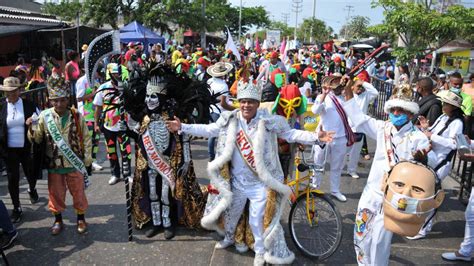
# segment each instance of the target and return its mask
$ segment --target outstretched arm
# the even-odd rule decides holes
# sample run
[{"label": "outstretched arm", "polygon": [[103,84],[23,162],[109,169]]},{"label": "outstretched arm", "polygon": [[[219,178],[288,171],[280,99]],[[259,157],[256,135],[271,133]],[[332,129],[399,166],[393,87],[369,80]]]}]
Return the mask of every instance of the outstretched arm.
[{"label": "outstretched arm", "polygon": [[216,123],[208,124],[189,124],[181,123],[180,119],[179,118],[175,116],[174,119],[176,120],[166,121],[166,124],[168,128],[172,133],[177,133],[175,132],[181,133],[181,132],[195,136],[202,137],[217,137],[219,132],[219,128]]}]

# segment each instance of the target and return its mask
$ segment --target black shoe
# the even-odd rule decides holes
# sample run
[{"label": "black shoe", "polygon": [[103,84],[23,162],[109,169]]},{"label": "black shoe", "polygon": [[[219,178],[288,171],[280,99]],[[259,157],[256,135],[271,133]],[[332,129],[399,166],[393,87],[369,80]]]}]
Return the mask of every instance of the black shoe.
[{"label": "black shoe", "polygon": [[1,241],[1,245],[0,243],[2,249],[5,250],[11,247],[13,244],[18,235],[18,232],[16,231],[12,234],[4,234]]},{"label": "black shoe", "polygon": [[10,218],[12,223],[19,223],[21,221],[22,215],[22,209],[20,208],[17,208],[13,209],[13,210],[10,216]]},{"label": "black shoe", "polygon": [[158,234],[160,230],[159,231],[160,227],[158,226],[153,226],[153,225],[148,229],[146,230],[145,235],[147,238],[151,238]]},{"label": "black shoe", "polygon": [[175,232],[174,227],[169,227],[164,229],[164,236],[166,240],[170,240],[170,239],[174,238],[175,234]]},{"label": "black shoe", "polygon": [[32,191],[31,192],[28,188],[28,192],[30,197],[30,203],[33,204],[37,203],[39,200],[39,196],[36,189],[35,189]]}]

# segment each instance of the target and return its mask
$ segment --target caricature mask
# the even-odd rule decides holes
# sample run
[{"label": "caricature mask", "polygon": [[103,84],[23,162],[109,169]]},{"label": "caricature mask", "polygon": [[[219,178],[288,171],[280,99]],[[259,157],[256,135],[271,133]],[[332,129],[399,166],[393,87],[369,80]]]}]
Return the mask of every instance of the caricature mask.
[{"label": "caricature mask", "polygon": [[402,236],[414,236],[418,233],[431,211],[440,206],[444,199],[445,195],[441,188],[435,172],[431,169],[417,162],[404,161],[395,165],[389,173],[385,177],[382,187],[384,198],[383,208],[384,212],[384,225],[385,229]]},{"label": "caricature mask", "polygon": [[306,111],[307,107],[307,100],[305,96],[302,96],[298,86],[294,84],[283,86],[278,96],[272,109],[272,113],[276,113],[279,115],[284,116],[287,120],[291,117],[295,115],[301,115]]},{"label": "caricature mask", "polygon": [[146,95],[145,102],[149,110],[153,110],[157,108],[160,104],[158,95],[161,94],[166,94],[166,81],[158,76],[153,76],[148,82],[146,89]]}]

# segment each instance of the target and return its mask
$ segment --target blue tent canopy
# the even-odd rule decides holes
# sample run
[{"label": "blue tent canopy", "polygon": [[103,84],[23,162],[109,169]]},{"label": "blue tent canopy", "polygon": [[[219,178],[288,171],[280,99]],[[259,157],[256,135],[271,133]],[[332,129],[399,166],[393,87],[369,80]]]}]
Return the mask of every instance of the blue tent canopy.
[{"label": "blue tent canopy", "polygon": [[142,42],[146,48],[149,44],[153,44],[160,43],[164,48],[165,42],[165,38],[157,34],[151,30],[145,27],[136,21],[134,21],[120,29],[120,41],[124,43],[133,42]]}]

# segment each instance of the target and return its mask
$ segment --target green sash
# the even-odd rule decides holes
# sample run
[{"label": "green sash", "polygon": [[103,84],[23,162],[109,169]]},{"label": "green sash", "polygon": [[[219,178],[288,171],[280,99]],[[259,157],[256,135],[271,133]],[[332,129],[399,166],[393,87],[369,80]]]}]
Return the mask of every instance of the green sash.
[{"label": "green sash", "polygon": [[48,109],[43,112],[46,112],[44,116],[47,128],[53,140],[62,154],[75,169],[80,172],[84,175],[84,182],[86,189],[90,184],[88,176],[87,170],[83,162],[73,151],[65,141],[58,128],[53,118],[52,114],[51,109]]}]

